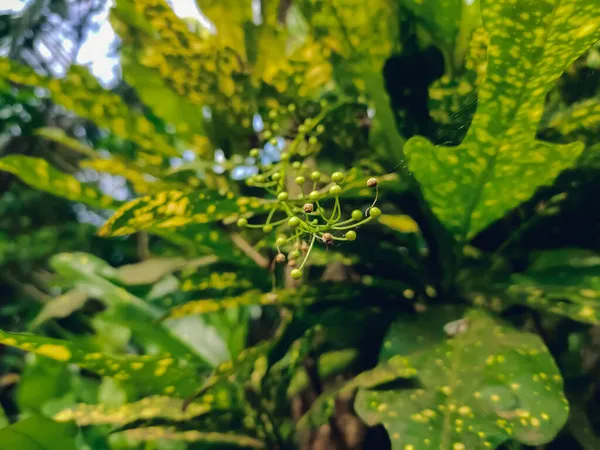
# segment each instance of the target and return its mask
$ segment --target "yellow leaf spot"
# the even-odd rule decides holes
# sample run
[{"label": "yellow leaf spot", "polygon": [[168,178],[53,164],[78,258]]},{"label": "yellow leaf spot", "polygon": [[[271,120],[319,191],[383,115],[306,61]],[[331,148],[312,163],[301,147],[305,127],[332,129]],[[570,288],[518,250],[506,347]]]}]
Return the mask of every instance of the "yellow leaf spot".
[{"label": "yellow leaf spot", "polygon": [[63,346],[52,344],[45,344],[37,348],[36,353],[44,356],[61,361],[66,361],[70,360],[71,356],[71,352],[67,348]]}]

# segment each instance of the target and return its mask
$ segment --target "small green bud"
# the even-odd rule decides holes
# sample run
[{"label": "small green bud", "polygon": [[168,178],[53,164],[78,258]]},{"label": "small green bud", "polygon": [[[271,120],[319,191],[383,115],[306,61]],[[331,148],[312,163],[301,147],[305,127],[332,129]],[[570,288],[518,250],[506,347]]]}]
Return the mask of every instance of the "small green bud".
[{"label": "small green bud", "polygon": [[251,157],[256,158],[258,158],[260,154],[260,150],[257,148],[252,148],[249,153]]},{"label": "small green bud", "polygon": [[294,104],[289,104],[287,108],[289,112],[294,112],[296,109],[296,105]]},{"label": "small green bud", "polygon": [[316,132],[320,134],[324,132],[325,130],[325,129],[324,125],[320,124],[316,127]]},{"label": "small green bud", "polygon": [[288,254],[288,258],[291,259],[297,259],[301,256],[301,252],[297,249],[292,251]]},{"label": "small green bud", "polygon": [[300,134],[304,134],[306,131],[306,127],[305,125],[301,125],[298,127],[298,131]]},{"label": "small green bud", "polygon": [[301,168],[301,163],[300,161],[296,161],[292,163],[292,167],[297,170]]},{"label": "small green bud", "polygon": [[303,274],[301,270],[299,269],[293,269],[290,274],[290,275],[294,280],[298,280],[302,278]]},{"label": "small green bud", "polygon": [[262,133],[263,140],[264,139],[266,140],[271,139],[272,135],[272,132],[268,130],[267,130]]},{"label": "small green bud", "polygon": [[275,110],[270,110],[268,113],[268,117],[272,119],[273,119],[278,116],[278,112]]},{"label": "small green bud", "polygon": [[334,172],[331,177],[331,178],[334,183],[338,183],[338,184],[343,182],[345,178],[344,174],[341,172]]},{"label": "small green bud", "polygon": [[313,202],[315,202],[319,200],[321,195],[320,194],[318,191],[311,191],[309,195],[309,200]]},{"label": "small green bud", "polygon": [[271,129],[275,132],[276,132],[280,129],[280,125],[278,123],[274,123],[271,125]]},{"label": "small green bud", "polygon": [[300,223],[300,219],[299,218],[294,216],[295,217],[291,217],[288,221],[288,226],[292,228],[298,227]]},{"label": "small green bud", "polygon": [[342,188],[338,185],[333,185],[329,190],[329,194],[333,196],[338,196],[341,194],[342,190]]},{"label": "small green bud", "polygon": [[278,142],[276,138],[272,138],[270,141],[271,145],[276,146],[277,146]]},{"label": "small green bud", "polygon": [[382,212],[381,211],[378,207],[373,207],[368,210],[369,217],[377,218],[377,217],[381,216]]},{"label": "small green bud", "polygon": [[356,240],[357,235],[355,231],[351,230],[347,232],[346,232],[345,236],[348,241],[352,241]]},{"label": "small green bud", "polygon": [[318,140],[315,136],[311,136],[308,140],[309,144],[311,145],[315,145],[318,141]]},{"label": "small green bud", "polygon": [[310,127],[313,122],[311,118],[307,118],[306,120],[305,118],[304,124],[305,126]]},{"label": "small green bud", "polygon": [[310,176],[311,180],[316,181],[320,180],[321,176],[321,173],[318,171],[313,171]]},{"label": "small green bud", "polygon": [[362,220],[363,216],[363,215],[362,211],[358,210],[354,210],[353,212],[352,210],[351,216],[354,221],[358,221]]},{"label": "small green bud", "polygon": [[241,228],[246,227],[248,224],[248,220],[245,218],[239,218],[237,221],[237,226]]},{"label": "small green bud", "polygon": [[278,237],[275,244],[276,244],[277,247],[281,247],[285,245],[287,240],[285,237]]},{"label": "small green bud", "polygon": [[255,176],[255,181],[261,183],[265,181],[265,176],[260,174]]},{"label": "small green bud", "polygon": [[272,232],[273,228],[274,227],[270,224],[267,224],[262,227],[263,232],[268,233]]},{"label": "small green bud", "polygon": [[304,176],[299,176],[295,178],[295,183],[299,185],[300,185],[304,184],[306,180]]},{"label": "small green bud", "polygon": [[319,221],[318,223],[318,219],[314,218],[316,219],[313,219],[310,223],[314,226],[318,225]]},{"label": "small green bud", "polygon": [[281,155],[281,161],[289,161],[290,157],[290,154],[286,152],[283,152]]},{"label": "small green bud", "polygon": [[286,192],[280,192],[277,197],[278,201],[281,202],[287,201],[289,197],[289,194]]},{"label": "small green bud", "polygon": [[277,172],[272,175],[272,179],[275,181],[277,181],[281,179],[281,173],[279,172]]}]

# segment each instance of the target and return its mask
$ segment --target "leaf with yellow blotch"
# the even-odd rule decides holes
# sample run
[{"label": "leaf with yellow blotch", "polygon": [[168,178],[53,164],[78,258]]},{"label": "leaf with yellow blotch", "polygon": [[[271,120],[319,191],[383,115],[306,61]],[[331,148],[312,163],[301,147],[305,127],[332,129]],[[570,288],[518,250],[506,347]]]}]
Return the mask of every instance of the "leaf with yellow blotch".
[{"label": "leaf with yellow blotch", "polygon": [[142,197],[125,204],[103,225],[99,232],[100,236],[120,236],[134,233],[137,231],[156,228],[161,230],[178,228],[187,225],[215,222],[228,218],[232,218],[241,214],[266,211],[272,202],[256,198],[246,197],[235,198],[232,192],[223,195],[215,191],[203,191],[186,194],[180,191],[166,191],[155,195]]},{"label": "leaf with yellow blotch", "polygon": [[208,404],[193,402],[186,405],[184,399],[165,396],[154,395],[132,403],[112,407],[101,404],[79,404],[72,408],[65,409],[57,413],[53,418],[59,422],[74,421],[79,426],[110,424],[122,426],[138,420],[147,420],[160,418],[175,421],[186,421],[209,412],[211,408]]},{"label": "leaf with yellow blotch", "polygon": [[396,231],[403,233],[415,233],[419,232],[419,227],[417,223],[410,216],[406,215],[389,215],[385,214],[379,218],[379,222],[388,227]]},{"label": "leaf with yellow blotch", "polygon": [[102,194],[96,187],[84,185],[73,176],[62,172],[52,166],[45,160],[41,158],[18,155],[11,155],[0,158],[0,170],[12,173],[18,177],[27,184],[35,188],[66,199],[82,203],[94,207],[105,209],[116,209],[122,202],[116,200],[109,196]]},{"label": "leaf with yellow blotch", "polygon": [[457,320],[441,325],[439,319],[440,311],[431,310],[416,328],[414,319],[402,317],[392,324],[386,336],[380,355],[380,362],[402,357],[418,370],[413,383],[400,383],[359,390],[354,403],[355,410],[368,425],[383,424],[389,436],[392,450],[435,448],[441,450],[480,450],[493,449],[510,439],[534,446],[551,441],[564,425],[568,416],[568,403],[563,393],[563,380],[551,354],[538,335],[517,330],[479,310],[456,316]]},{"label": "leaf with yellow blotch", "polygon": [[135,143],[145,150],[163,155],[176,156],[180,153],[169,144],[164,136],[156,130],[155,126],[144,116],[131,110],[120,96],[102,88],[94,77],[82,67],[73,66],[64,78],[60,79],[51,78],[39,75],[29,68],[6,58],[0,58],[0,79],[5,79],[14,83],[42,87],[48,89],[54,102],[94,122],[98,126],[109,130],[116,135]]},{"label": "leaf with yellow blotch", "polygon": [[593,133],[600,129],[600,98],[595,97],[577,102],[572,105],[567,109],[554,114],[549,120],[548,127],[555,129],[565,136],[570,135],[576,132],[584,132]]},{"label": "leaf with yellow blotch", "polygon": [[557,145],[536,140],[536,131],[542,115],[546,94],[563,71],[600,37],[600,19],[594,12],[597,6],[596,0],[554,0],[532,3],[525,0],[482,0],[482,18],[489,37],[487,74],[479,90],[478,108],[466,137],[458,147],[436,146],[423,137],[413,137],[407,142],[405,150],[410,170],[421,185],[424,196],[437,217],[459,240],[468,240],[510,210],[529,198],[539,186],[552,183],[561,171],[571,166],[584,149],[582,144]]},{"label": "leaf with yellow blotch", "polygon": [[103,376],[111,377],[121,381],[134,384],[146,392],[153,394],[165,394],[183,397],[190,395],[194,390],[197,384],[196,366],[186,359],[175,360],[171,355],[153,356],[142,356],[126,355],[114,356],[99,352],[92,348],[73,342],[28,334],[9,333],[0,330],[0,344],[18,348],[42,356],[66,363],[75,364],[82,368]]},{"label": "leaf with yellow blotch", "polygon": [[94,149],[82,143],[76,139],[69,137],[63,129],[54,127],[44,127],[35,129],[34,134],[41,137],[64,146],[83,155],[90,157],[98,157],[98,152]]},{"label": "leaf with yellow blotch", "polygon": [[238,447],[265,448],[264,442],[258,439],[248,436],[233,433],[217,432],[206,432],[194,430],[180,431],[173,427],[167,427],[153,426],[155,427],[139,428],[124,431],[128,438],[133,440],[146,441],[163,440],[170,441],[201,442],[216,445],[226,445],[230,447]]}]

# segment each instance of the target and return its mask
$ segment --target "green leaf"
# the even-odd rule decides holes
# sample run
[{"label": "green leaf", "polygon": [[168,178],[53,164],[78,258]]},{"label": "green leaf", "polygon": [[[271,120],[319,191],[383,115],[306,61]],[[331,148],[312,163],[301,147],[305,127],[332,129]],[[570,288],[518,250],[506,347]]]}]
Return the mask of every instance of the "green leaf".
[{"label": "green leaf", "polygon": [[600,128],[600,99],[596,98],[590,98],[573,104],[566,110],[561,111],[552,116],[549,121],[548,126],[557,130],[562,134],[566,136],[578,132],[584,132],[593,133]]},{"label": "green leaf", "polygon": [[80,427],[91,425],[109,424],[122,426],[138,420],[148,420],[160,418],[175,421],[187,421],[210,411],[210,406],[193,402],[186,406],[183,399],[161,396],[149,396],[139,401],[112,407],[101,404],[79,404],[74,407],[63,410],[54,416],[54,420],[61,422],[73,421]]},{"label": "green leaf", "polygon": [[[514,439],[529,445],[536,445],[551,441],[565,423],[568,415],[568,405],[562,391],[563,381],[552,357],[538,336],[516,330],[479,311],[472,311],[461,320],[446,325],[445,330],[453,336],[444,342],[430,339],[420,342],[419,336],[410,331],[403,336],[414,344],[406,348],[406,360],[417,369],[418,384],[396,387],[383,385],[378,389],[361,389],[356,397],[355,408],[360,417],[370,426],[382,422],[388,433],[394,450],[435,448],[441,450],[473,450],[495,448],[508,439]],[[381,356],[391,355],[394,349],[388,347]],[[440,334],[440,330],[433,329],[434,333]]]},{"label": "green leaf", "polygon": [[131,234],[137,231],[155,228],[161,230],[171,229],[193,224],[200,224],[214,222],[228,218],[235,219],[240,213],[261,212],[266,211],[272,202],[267,201],[256,198],[242,197],[235,199],[231,192],[225,195],[212,191],[195,192],[191,194],[186,194],[180,191],[166,191],[155,195],[142,197],[127,203],[118,210],[103,226],[98,233],[102,236],[119,236]]},{"label": "green leaf", "polygon": [[423,137],[411,137],[405,148],[411,170],[421,185],[423,193],[437,217],[459,240],[470,239],[492,222],[503,216],[506,212],[531,196],[539,186],[552,183],[561,171],[573,164],[583,149],[583,144],[558,145],[537,141],[535,135],[542,114],[546,94],[563,71],[600,37],[600,22],[593,13],[596,6],[595,0],[554,0],[535,4],[522,0],[516,2],[482,0],[482,13],[484,25],[490,37],[487,74],[479,90],[478,108],[468,133],[462,144],[457,147],[436,146]]},{"label": "green leaf", "polygon": [[102,194],[96,187],[92,186],[84,185],[71,175],[63,173],[56,169],[43,159],[35,157],[31,157],[20,155],[10,155],[0,159],[0,170],[12,173],[18,177],[27,184],[35,188],[66,199],[79,202],[91,206],[104,209],[109,208],[116,208],[122,203],[109,196]]},{"label": "green leaf", "polygon": [[419,0],[403,0],[399,3],[417,17],[417,22],[423,23],[427,30],[442,47],[445,50],[449,49],[453,44],[458,34],[462,9],[467,4],[461,0],[431,0],[427,1]]},{"label": "green leaf", "polygon": [[58,448],[62,450],[76,450],[77,448],[75,439],[78,431],[76,427],[70,424],[61,424],[40,416],[34,416],[16,423],[0,430],[0,450],[54,450]]},{"label": "green leaf", "polygon": [[264,448],[264,443],[258,439],[248,436],[233,433],[211,432],[205,432],[193,430],[185,431],[178,431],[173,427],[157,427],[152,427],[132,429],[124,432],[130,439],[142,441],[164,440],[169,441],[202,442],[217,445],[227,445],[233,447],[241,447]]},{"label": "green leaf", "polygon": [[54,127],[43,127],[41,128],[37,128],[34,132],[35,135],[42,137],[53,142],[58,143],[72,150],[89,157],[98,157],[98,153],[92,148],[82,143],[76,139],[69,137],[63,129]]},{"label": "green leaf", "polygon": [[209,265],[216,262],[216,258],[210,256],[191,260],[179,257],[167,258],[156,257],[148,259],[139,263],[126,265],[119,267],[115,272],[115,278],[127,285],[143,285],[154,284],[167,275],[180,270],[193,270],[199,267]]},{"label": "green leaf", "polygon": [[14,347],[62,362],[75,364],[80,367],[103,376],[113,377],[118,380],[136,385],[144,391],[150,393],[175,395],[184,397],[193,392],[197,384],[196,377],[197,368],[189,361],[184,359],[176,360],[169,355],[155,356],[136,356],[130,355],[114,356],[99,352],[93,348],[73,342],[28,334],[11,333],[0,331],[0,344]]},{"label": "green leaf", "polygon": [[14,83],[42,87],[48,89],[54,102],[74,112],[80,116],[90,119],[100,127],[105,128],[121,138],[129,140],[139,145],[142,149],[163,155],[176,156],[180,153],[170,145],[165,138],[146,117],[138,113],[131,111],[121,97],[102,88],[94,77],[82,67],[73,66],[63,79],[54,79],[36,74],[33,70],[14,61],[4,58],[0,58],[0,78],[6,79]]},{"label": "green leaf", "polygon": [[48,320],[55,318],[64,318],[83,307],[84,303],[89,299],[88,293],[75,289],[73,289],[45,303],[42,309],[35,318],[31,324],[32,329],[36,328],[40,325]]}]

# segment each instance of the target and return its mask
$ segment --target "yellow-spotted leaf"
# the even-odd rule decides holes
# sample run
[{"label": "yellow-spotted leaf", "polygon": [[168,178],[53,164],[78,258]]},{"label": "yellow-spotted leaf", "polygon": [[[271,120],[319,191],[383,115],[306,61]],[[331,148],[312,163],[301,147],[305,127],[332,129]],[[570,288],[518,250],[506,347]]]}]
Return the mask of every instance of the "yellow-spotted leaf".
[{"label": "yellow-spotted leaf", "polygon": [[506,212],[531,196],[539,186],[551,184],[561,171],[572,165],[583,150],[583,144],[556,145],[536,140],[536,131],[542,115],[546,94],[563,71],[600,37],[600,19],[595,12],[598,3],[594,0],[553,0],[532,3],[526,0],[481,0],[483,22],[489,37],[487,74],[479,89],[478,108],[466,137],[458,147],[436,146],[423,137],[412,137],[404,148],[409,161],[409,168],[421,185],[424,196],[439,219],[459,240],[470,239],[492,222],[502,217]]},{"label": "yellow-spotted leaf", "polygon": [[357,388],[373,388],[379,385],[390,383],[398,379],[410,379],[416,376],[418,371],[409,361],[406,357],[400,356],[396,356],[370,370],[363,372],[336,390],[324,393],[316,399],[312,406],[298,422],[298,427],[302,429],[318,427],[326,423],[334,412],[336,397],[354,392]]},{"label": "yellow-spotted leaf", "polygon": [[73,364],[102,376],[107,376],[125,382],[134,384],[147,393],[172,395],[182,397],[189,395],[193,392],[197,383],[196,367],[189,361],[185,359],[176,360],[169,355],[157,356],[143,356],[125,355],[115,356],[96,351],[83,345],[64,340],[55,339],[29,334],[8,333],[0,330],[0,344],[14,347],[62,362]]},{"label": "yellow-spotted leaf", "polygon": [[406,215],[383,215],[378,221],[387,227],[402,233],[415,233],[419,232],[419,227],[417,223],[410,216]]},{"label": "yellow-spotted leaf", "polygon": [[206,432],[194,430],[180,431],[173,427],[164,427],[156,426],[154,427],[139,428],[123,431],[129,439],[141,441],[151,441],[158,440],[192,442],[201,442],[216,445],[227,445],[227,448],[235,447],[252,448],[265,448],[265,444],[261,440],[248,436],[233,433],[215,432]]},{"label": "yellow-spotted leaf", "polygon": [[224,48],[229,47],[233,49],[246,60],[245,33],[245,25],[252,22],[253,14],[253,5],[251,0],[196,0],[198,7],[210,20],[215,26],[220,46]]},{"label": "yellow-spotted leaf", "polygon": [[136,402],[112,407],[101,404],[79,404],[74,407],[63,410],[54,416],[54,420],[61,422],[74,421],[79,426],[110,424],[122,426],[138,420],[163,419],[168,419],[172,421],[186,421],[207,413],[212,409],[209,405],[192,402],[186,406],[184,399],[158,395],[148,397]]},{"label": "yellow-spotted leaf", "polygon": [[571,107],[552,116],[549,122],[548,126],[557,130],[564,135],[570,135],[577,132],[586,132],[593,133],[600,128],[600,98],[591,98],[573,104]]},{"label": "yellow-spotted leaf", "polygon": [[52,127],[43,127],[35,130],[34,134],[56,143],[63,145],[65,147],[89,157],[97,157],[98,153],[92,148],[82,143],[76,139],[69,137],[63,129]]},{"label": "yellow-spotted leaf", "polygon": [[[355,401],[355,410],[368,425],[384,424],[394,450],[435,448],[441,450],[482,450],[495,448],[511,438],[528,445],[538,445],[551,441],[566,422],[568,414],[568,404],[563,392],[563,381],[551,355],[537,335],[517,330],[479,311],[472,311],[461,319],[448,323],[441,329],[428,330],[427,323],[416,331],[413,322],[403,318],[393,324],[384,341],[392,344],[383,346],[380,359],[397,358],[399,352],[418,372],[413,384],[387,385],[360,390]],[[444,332],[450,336],[444,340]]]},{"label": "yellow-spotted leaf", "polygon": [[3,58],[0,61],[0,78],[16,83],[32,86],[42,87],[48,89],[54,102],[94,122],[100,127],[107,129],[118,136],[136,143],[143,149],[164,155],[178,156],[179,152],[169,144],[164,136],[160,134],[149,120],[141,114],[131,111],[121,97],[102,88],[94,77],[81,67],[73,66],[65,77],[61,79],[50,78],[36,74],[33,70],[16,62]]},{"label": "yellow-spotted leaf", "polygon": [[186,194],[180,191],[166,191],[155,195],[142,197],[125,204],[103,225],[99,232],[100,236],[119,236],[131,234],[137,231],[155,228],[161,230],[179,228],[187,225],[214,222],[243,213],[266,211],[271,202],[255,198],[241,197],[236,199],[231,192],[223,195],[215,191],[203,191]]},{"label": "yellow-spotted leaf", "polygon": [[69,200],[79,202],[94,207],[106,209],[115,209],[122,203],[109,196],[102,194],[96,187],[83,184],[73,176],[59,171],[42,158],[32,157],[21,155],[10,155],[0,158],[0,170],[12,173],[18,177],[24,182],[32,187]]}]

